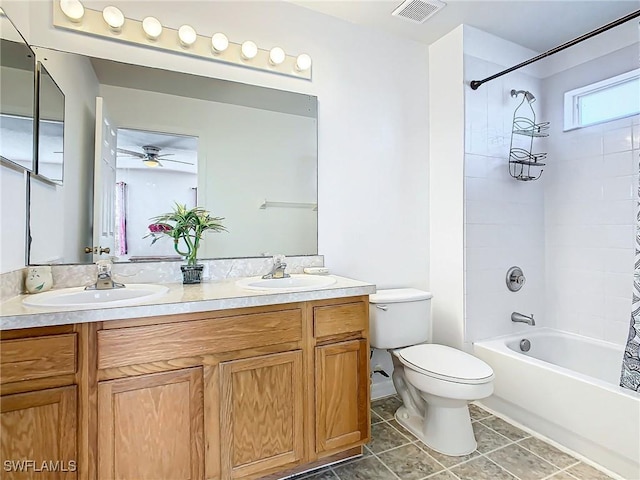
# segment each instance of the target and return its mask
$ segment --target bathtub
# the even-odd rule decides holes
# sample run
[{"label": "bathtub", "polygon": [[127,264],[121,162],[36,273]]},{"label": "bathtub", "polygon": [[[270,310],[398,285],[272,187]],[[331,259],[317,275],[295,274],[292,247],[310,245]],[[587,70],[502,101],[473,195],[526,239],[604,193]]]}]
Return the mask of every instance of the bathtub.
[{"label": "bathtub", "polygon": [[[488,407],[506,416],[599,464],[628,480],[640,479],[640,394],[618,387],[623,347],[617,345],[547,328],[536,328],[524,333],[474,343],[474,354],[492,366],[495,373],[495,393],[483,401]],[[531,347],[527,353],[520,350],[520,341],[525,338],[530,341]]]}]

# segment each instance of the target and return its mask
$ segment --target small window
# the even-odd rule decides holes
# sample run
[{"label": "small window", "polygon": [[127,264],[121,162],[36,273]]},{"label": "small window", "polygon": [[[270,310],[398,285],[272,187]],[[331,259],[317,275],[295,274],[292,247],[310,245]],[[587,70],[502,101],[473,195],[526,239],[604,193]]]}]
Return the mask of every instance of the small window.
[{"label": "small window", "polygon": [[564,98],[564,131],[570,130],[622,118],[640,113],[640,68],[590,85],[566,92]]}]

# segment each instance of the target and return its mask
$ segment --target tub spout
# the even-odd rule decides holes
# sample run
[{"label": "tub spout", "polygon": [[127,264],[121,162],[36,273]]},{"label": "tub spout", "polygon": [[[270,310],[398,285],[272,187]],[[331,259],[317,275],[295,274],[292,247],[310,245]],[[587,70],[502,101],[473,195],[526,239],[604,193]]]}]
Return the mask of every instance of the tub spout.
[{"label": "tub spout", "polygon": [[536,326],[535,325],[534,315],[527,316],[518,312],[513,312],[511,315],[511,321],[514,322],[521,323],[525,323],[532,326]]}]

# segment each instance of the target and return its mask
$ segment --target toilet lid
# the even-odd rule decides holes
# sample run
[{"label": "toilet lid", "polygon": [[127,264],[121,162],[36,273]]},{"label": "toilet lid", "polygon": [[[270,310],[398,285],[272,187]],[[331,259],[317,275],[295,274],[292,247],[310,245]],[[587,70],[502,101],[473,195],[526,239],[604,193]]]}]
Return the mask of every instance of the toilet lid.
[{"label": "toilet lid", "polygon": [[493,378],[493,369],[487,364],[478,358],[459,350],[447,346],[434,344],[421,344],[402,349],[397,353],[403,360],[420,371],[432,377],[459,383],[477,384],[485,383]]}]

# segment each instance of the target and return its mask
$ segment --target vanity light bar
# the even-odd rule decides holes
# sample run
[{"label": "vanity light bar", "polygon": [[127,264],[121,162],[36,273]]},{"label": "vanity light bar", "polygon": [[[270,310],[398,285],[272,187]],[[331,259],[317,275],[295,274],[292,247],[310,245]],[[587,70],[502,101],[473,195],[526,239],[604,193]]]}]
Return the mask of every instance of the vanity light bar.
[{"label": "vanity light bar", "polygon": [[211,37],[200,35],[189,25],[182,25],[178,30],[165,27],[154,17],[147,17],[141,21],[125,17],[118,8],[110,6],[101,11],[85,8],[79,0],[53,0],[53,25],[58,28],[158,49],[218,61],[310,80],[312,72],[312,64],[311,57],[304,53],[297,56],[287,55],[281,47],[275,47],[268,50],[260,49],[253,41],[247,40],[241,44],[232,42],[222,33],[218,32]]}]

